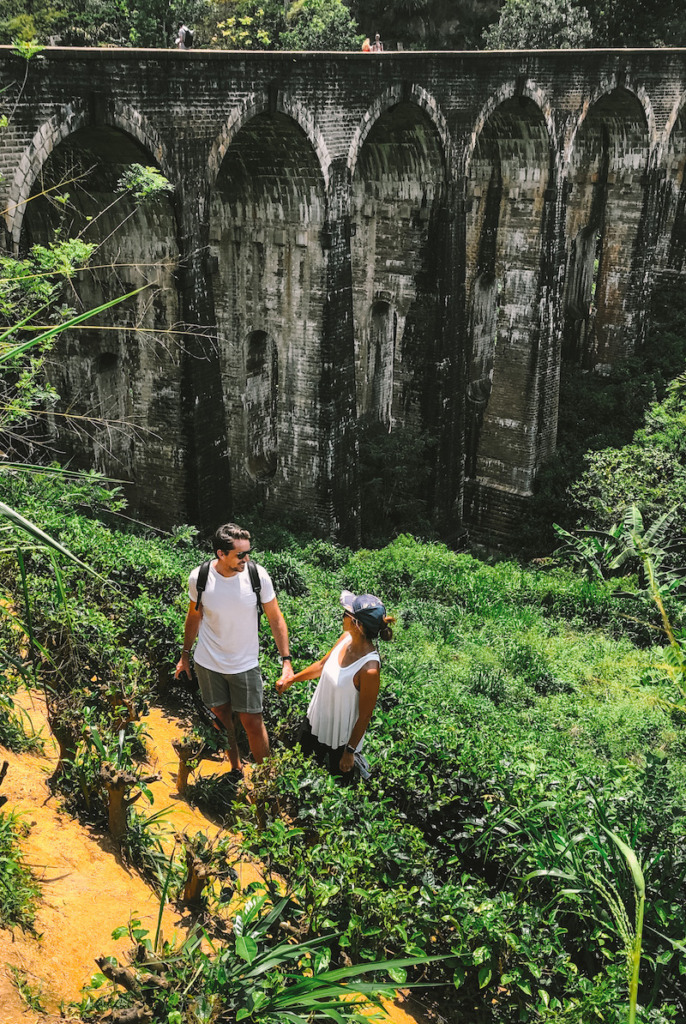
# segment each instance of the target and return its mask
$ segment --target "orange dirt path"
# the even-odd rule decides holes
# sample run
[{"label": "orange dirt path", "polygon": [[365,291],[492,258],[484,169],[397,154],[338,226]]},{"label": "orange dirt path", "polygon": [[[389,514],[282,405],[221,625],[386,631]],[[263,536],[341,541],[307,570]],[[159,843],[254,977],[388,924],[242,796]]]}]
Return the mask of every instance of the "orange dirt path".
[{"label": "orange dirt path", "polygon": [[[111,937],[112,930],[136,916],[154,937],[160,901],[135,871],[122,863],[114,842],[60,810],[58,797],[52,795],[46,783],[56,764],[56,750],[50,736],[41,697],[23,692],[17,695],[16,704],[27,710],[35,730],[46,737],[45,755],[15,754],[0,748],[0,761],[7,760],[10,766],[1,791],[8,799],[5,811],[18,810],[31,830],[23,842],[25,858],[41,884],[42,896],[35,923],[37,935],[0,929],[0,1024],[55,1024],[79,1018],[60,1015],[60,1006],[80,999],[82,987],[98,969],[94,957],[110,953],[123,961],[131,940],[126,937],[115,942]],[[152,784],[154,804],[147,812],[170,808],[164,819],[171,831],[205,832],[213,839],[221,830],[176,793],[177,761],[170,742],[184,734],[184,723],[157,707],[145,718],[151,769],[161,775],[161,780]],[[21,969],[30,985],[41,991],[46,1014],[28,1008],[13,982],[10,967]],[[162,930],[166,939],[185,930],[179,913],[168,905],[164,908]],[[386,1005],[387,1019],[395,1024],[415,1024],[423,1018],[405,1011],[399,1004]],[[235,865],[242,886],[260,878],[259,866],[247,861]],[[202,761],[198,772],[212,775],[229,769],[226,762]],[[138,805],[144,814],[147,809],[142,799]]]}]

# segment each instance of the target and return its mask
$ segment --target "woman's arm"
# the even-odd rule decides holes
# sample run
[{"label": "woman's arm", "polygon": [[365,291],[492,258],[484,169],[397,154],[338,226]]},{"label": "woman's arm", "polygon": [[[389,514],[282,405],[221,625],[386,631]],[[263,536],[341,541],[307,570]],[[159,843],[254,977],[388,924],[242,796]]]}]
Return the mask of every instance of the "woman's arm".
[{"label": "woman's arm", "polygon": [[345,634],[342,634],[331,649],[318,661],[311,664],[304,669],[295,674],[289,680],[279,679],[276,684],[277,693],[283,693],[295,682],[319,678],[323,670],[325,664],[333,651]]},{"label": "woman's arm", "polygon": [[[360,669],[355,678],[359,683],[359,706],[358,717],[347,743],[349,747],[356,748],[365,733],[373,714],[378,696],[380,684],[380,668],[378,662],[369,662]],[[354,766],[354,753],[345,748],[340,761],[341,772],[349,772]]]}]

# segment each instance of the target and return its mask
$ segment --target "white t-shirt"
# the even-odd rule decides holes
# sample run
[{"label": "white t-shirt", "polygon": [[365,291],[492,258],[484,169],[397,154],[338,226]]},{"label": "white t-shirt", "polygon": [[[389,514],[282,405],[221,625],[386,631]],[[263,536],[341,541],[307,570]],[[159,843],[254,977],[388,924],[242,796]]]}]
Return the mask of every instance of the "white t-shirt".
[{"label": "white t-shirt", "polygon": [[[198,634],[198,641],[193,657],[197,664],[220,673],[234,674],[247,671],[258,665],[259,655],[257,600],[253,590],[247,565],[244,570],[231,577],[223,577],[211,564],[201,604],[203,615]],[[263,566],[257,566],[262,587],[260,597],[263,605],[274,599],[275,594],[272,582]],[[198,567],[189,576],[189,596],[192,602],[197,602],[197,587]]]}]

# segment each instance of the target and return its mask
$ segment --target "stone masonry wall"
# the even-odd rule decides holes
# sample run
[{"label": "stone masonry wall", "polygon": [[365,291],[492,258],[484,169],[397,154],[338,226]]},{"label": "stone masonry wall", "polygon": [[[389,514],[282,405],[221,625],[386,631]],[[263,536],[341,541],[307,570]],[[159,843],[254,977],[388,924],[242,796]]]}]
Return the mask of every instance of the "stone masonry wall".
[{"label": "stone masonry wall", "polygon": [[[59,189],[68,165],[84,167],[94,153],[100,177],[81,189],[65,185],[72,225],[99,242],[104,266],[75,284],[79,304],[88,305],[145,280],[153,286],[126,309],[126,329],[78,331],[64,340],[54,375],[66,405],[136,424],[110,437],[104,424],[83,435],[82,458],[129,480],[133,507],[166,526],[187,518],[206,530],[252,499],[303,510],[315,527],[354,542],[358,535],[357,418],[380,421],[390,430],[412,424],[438,432],[436,487],[442,525],[498,540],[512,535],[543,463],[555,448],[560,360],[567,357],[600,374],[641,345],[648,294],[661,275],[681,274],[686,250],[686,50],[465,53],[308,54],[49,49],[31,65],[23,90],[23,63],[0,47],[0,89],[11,124],[0,132],[0,188],[7,247],[15,250],[48,238],[62,215],[51,198],[31,199],[46,188]],[[156,165],[175,187],[172,195],[139,212],[119,201],[100,217],[97,209],[115,196],[112,174],[133,163]],[[67,436],[55,419],[54,435],[67,448]],[[122,323],[115,313],[100,328]]]}]

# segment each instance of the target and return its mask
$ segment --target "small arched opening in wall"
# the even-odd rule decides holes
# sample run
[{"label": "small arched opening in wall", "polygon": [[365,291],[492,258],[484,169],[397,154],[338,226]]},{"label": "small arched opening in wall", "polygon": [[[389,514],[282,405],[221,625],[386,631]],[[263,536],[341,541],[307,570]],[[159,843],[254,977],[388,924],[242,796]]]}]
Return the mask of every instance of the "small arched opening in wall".
[{"label": "small arched opening in wall", "polygon": [[245,444],[247,471],[254,482],[266,482],[272,480],[277,472],[278,458],[278,404],[279,376],[277,345],[264,331],[255,331],[247,338],[246,383],[244,398],[246,435]]},{"label": "small arched opening in wall", "polygon": [[490,112],[477,136],[469,164],[466,186],[466,271],[468,374],[466,389],[466,475],[469,488],[489,487],[530,494],[538,456],[535,436],[538,413],[536,407],[538,388],[536,354],[540,349],[541,312],[545,302],[542,274],[543,246],[550,209],[549,183],[551,179],[552,149],[548,123],[540,106],[528,95],[510,95]]},{"label": "small arched opening in wall", "polygon": [[185,518],[184,484],[180,413],[180,335],[174,331],[180,320],[175,274],[178,258],[177,232],[172,190],[168,189],[151,156],[130,134],[109,125],[81,127],[57,144],[37,171],[30,193],[43,193],[25,205],[18,248],[25,253],[34,245],[79,240],[96,245],[89,268],[74,277],[63,295],[65,304],[79,312],[92,309],[145,285],[151,286],[138,295],[61,336],[48,358],[48,375],[61,399],[48,418],[52,442],[60,455],[76,465],[127,481],[126,495],[133,513],[163,527],[171,526]]},{"label": "small arched opening in wall", "polygon": [[608,91],[593,103],[576,132],[571,146],[565,180],[567,254],[564,297],[563,359],[587,369],[606,371],[619,360],[628,357],[636,348],[641,330],[641,297],[644,291],[643,268],[645,254],[644,209],[649,148],[649,133],[645,110],[636,94],[623,87]]},{"label": "small arched opening in wall", "polygon": [[[318,156],[301,125],[284,112],[263,110],[245,122],[233,136],[217,174],[211,198],[210,241],[215,267],[213,284],[234,494],[238,500],[251,500],[267,480],[270,499],[317,503],[322,501],[319,489],[321,343],[326,296],[325,259],[322,242],[326,206],[324,181]],[[251,408],[269,409],[264,436],[260,435]],[[262,370],[254,377],[248,367],[255,365],[262,345],[266,345]],[[247,444],[257,445],[258,455],[245,449]]]},{"label": "small arched opening in wall", "polygon": [[389,301],[379,299],[372,304],[368,317],[366,353],[366,364],[361,367],[359,394],[358,415],[365,421],[383,424],[390,431],[392,424],[393,373],[397,324],[397,316]]}]

